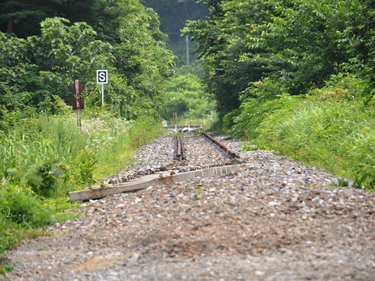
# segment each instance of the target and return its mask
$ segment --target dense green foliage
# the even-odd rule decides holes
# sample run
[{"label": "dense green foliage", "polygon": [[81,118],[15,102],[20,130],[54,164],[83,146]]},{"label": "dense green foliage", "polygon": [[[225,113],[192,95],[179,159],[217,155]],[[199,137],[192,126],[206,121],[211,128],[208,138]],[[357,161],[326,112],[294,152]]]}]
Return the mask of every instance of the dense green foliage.
[{"label": "dense green foliage", "polygon": [[165,81],[165,94],[162,107],[161,108],[161,117],[170,124],[187,125],[205,125],[212,124],[216,118],[215,103],[212,95],[207,92],[203,80],[200,78],[203,73],[203,69],[200,64],[195,65],[186,65],[176,68],[174,75]]},{"label": "dense green foliage", "polygon": [[171,68],[174,62],[174,56],[166,48],[165,37],[158,28],[160,23],[156,14],[150,9],[144,7],[136,0],[117,0],[110,3],[123,6],[121,13],[116,19],[116,26],[113,22],[102,25],[101,30],[105,30],[105,36],[100,34],[85,22],[72,22],[63,18],[48,18],[42,22],[40,35],[36,35],[25,38],[20,38],[0,33],[0,48],[2,55],[0,59],[0,119],[6,112],[18,110],[27,115],[32,112],[53,111],[53,104],[62,100],[69,105],[74,95],[67,88],[78,78],[86,87],[83,95],[88,106],[100,105],[100,87],[96,83],[96,69],[105,69],[109,70],[110,84],[105,87],[106,96],[105,100],[110,110],[128,118],[134,118],[143,113],[147,112],[156,116],[160,105],[160,97],[163,93],[163,79],[171,75]]},{"label": "dense green foliage", "polygon": [[[354,77],[345,77],[340,76],[332,78],[323,89],[310,90],[307,96],[303,97],[284,95],[277,99],[260,104],[255,99],[249,100],[242,105],[242,109],[234,127],[234,131],[238,132],[246,128],[249,136],[252,140],[247,149],[254,149],[251,145],[256,144],[257,149],[268,149],[275,150],[282,154],[312,165],[316,165],[324,168],[338,176],[354,180],[354,187],[364,187],[371,190],[375,190],[375,152],[374,141],[375,137],[374,108],[375,104],[364,105],[363,100],[360,96],[364,89],[363,81]],[[254,115],[262,117],[254,118]]]},{"label": "dense green foliage", "polygon": [[56,95],[69,102],[73,95],[68,88],[74,79],[79,78],[86,84],[84,77],[97,68],[103,68],[107,63],[108,59],[115,60],[110,53],[111,45],[94,39],[95,31],[85,23],[77,23],[71,26],[64,25],[69,21],[59,18],[53,18],[42,22],[42,35],[21,39],[14,37],[8,37],[4,34],[0,34],[1,38],[0,48],[2,52],[0,74],[1,80],[0,97],[0,104],[3,110],[11,111],[19,109],[23,111],[27,108],[39,111],[47,111],[51,110],[52,95]]},{"label": "dense green foliage", "polygon": [[172,118],[175,111],[178,117],[186,119],[204,119],[208,120],[212,111],[215,109],[215,104],[210,95],[206,93],[203,85],[198,76],[188,73],[190,74],[177,75],[173,77],[167,82],[165,100],[163,107],[164,111],[163,112],[162,117],[167,120]]},{"label": "dense green foliage", "polygon": [[[97,183],[100,178],[123,169],[134,150],[160,133],[160,110],[164,94],[164,79],[171,76],[175,57],[166,47],[166,36],[160,32],[158,15],[151,9],[145,7],[137,0],[32,1],[12,0],[0,3],[0,69],[0,253],[21,239],[37,233],[31,229],[65,219],[69,215],[60,212],[73,206],[67,202],[69,192]],[[71,99],[75,96],[68,88],[77,78],[86,87],[81,95],[85,101],[85,108],[82,112],[82,130],[77,129],[76,115],[71,109]],[[101,106],[101,86],[96,83],[96,69],[107,69],[109,73],[109,84],[105,86],[105,105]],[[0,265],[0,275],[7,270]]]},{"label": "dense green foliage", "polygon": [[375,93],[374,64],[374,1],[304,0],[241,0],[237,1],[223,0],[202,0],[208,7],[210,12],[208,21],[190,21],[183,31],[196,41],[197,50],[203,63],[208,91],[215,96],[222,126],[237,136],[247,138],[259,148],[273,149],[284,155],[290,156],[308,163],[321,166],[338,175],[353,179],[356,187],[375,188],[375,166],[372,143],[375,130],[373,124],[373,115],[374,107],[372,99]]},{"label": "dense green foliage", "polygon": [[[373,37],[371,30],[374,9],[371,1],[346,1],[330,0],[326,1],[286,0],[242,0],[238,1],[220,0],[202,0],[210,9],[209,21],[194,21],[189,23],[185,29],[186,33],[197,42],[197,49],[205,65],[207,86],[217,99],[219,112],[222,116],[238,108],[245,97],[255,97],[273,99],[283,90],[293,95],[305,94],[310,87],[322,87],[328,78],[343,71],[350,71],[362,76],[369,76],[369,90],[374,86],[369,74],[374,72],[371,58],[373,51],[372,45]],[[257,82],[266,81],[272,87],[272,91],[260,91]]]},{"label": "dense green foliage", "polygon": [[[125,167],[134,151],[140,146],[151,140],[154,136],[161,133],[161,123],[150,117],[142,117],[135,121],[128,121],[123,118],[115,118],[103,111],[101,112],[86,112],[82,121],[82,131],[78,130],[75,116],[68,114],[57,117],[42,116],[37,119],[29,119],[8,128],[7,134],[0,134],[0,158],[2,159],[0,167],[0,225],[8,224],[6,228],[0,228],[0,253],[22,236],[22,229],[29,229],[46,225],[64,219],[68,215],[60,213],[64,208],[68,207],[67,202],[69,192],[82,189],[96,183],[103,177],[119,171]],[[100,117],[95,117],[99,113]]]},{"label": "dense green foliage", "polygon": [[43,21],[45,18],[60,17],[66,18],[72,22],[85,22],[94,27],[99,33],[102,39],[108,37],[108,33],[112,35],[118,29],[120,17],[126,14],[127,1],[88,0],[38,0],[34,1],[24,0],[6,0],[0,3],[0,32],[15,33],[18,37],[25,38],[34,35],[40,35],[39,23]]},{"label": "dense green foliage", "polygon": [[[179,33],[186,19],[201,19],[187,23],[183,33],[194,39],[204,70],[196,64],[172,70],[176,58],[166,48],[167,36],[159,30],[159,18],[153,9],[144,7],[138,0],[84,0],[38,1],[10,0],[0,3],[0,126],[0,253],[26,235],[36,234],[23,231],[64,219],[63,211],[69,192],[96,183],[99,178],[122,169],[133,151],[159,133],[158,118],[171,119],[175,111],[180,118],[209,118],[215,106],[219,113],[221,126],[235,136],[250,139],[248,149],[270,149],[310,164],[321,166],[341,177],[353,179],[355,187],[375,190],[375,129],[374,120],[375,69],[374,24],[375,6],[371,0],[340,1],[336,0],[201,0],[199,6],[192,0],[144,1],[164,18],[163,26],[165,33]],[[87,87],[82,94],[87,108],[83,111],[82,132],[76,128],[76,120],[70,109],[70,99],[74,96],[67,88],[77,78]],[[96,69],[109,69],[110,82],[105,88],[105,106],[101,106],[100,88],[95,82]],[[209,9],[208,21],[203,20],[205,11],[203,4]],[[176,16],[181,24],[172,24]],[[0,273],[5,271],[0,265]]]}]

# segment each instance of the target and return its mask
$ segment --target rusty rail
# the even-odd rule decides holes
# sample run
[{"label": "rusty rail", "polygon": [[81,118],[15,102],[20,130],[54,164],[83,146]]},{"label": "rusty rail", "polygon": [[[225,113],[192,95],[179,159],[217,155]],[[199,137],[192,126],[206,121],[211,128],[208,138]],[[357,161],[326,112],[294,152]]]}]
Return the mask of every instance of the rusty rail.
[{"label": "rusty rail", "polygon": [[174,156],[175,160],[185,160],[186,158],[184,151],[183,142],[182,144],[181,138],[176,136],[175,139],[175,145],[176,149],[175,150],[175,154]]},{"label": "rusty rail", "polygon": [[[226,156],[233,159],[236,158],[240,158],[235,152],[222,143],[211,136],[207,134],[202,132],[201,134],[209,141],[211,142],[219,148],[224,154]],[[185,160],[186,158],[185,150],[183,146],[183,143],[180,136],[175,136],[175,144],[174,159],[177,160]]]},{"label": "rusty rail", "polygon": [[225,145],[220,142],[214,138],[207,134],[202,132],[201,134],[207,138],[207,139],[215,144],[221,149],[223,150],[226,155],[230,158],[240,158],[236,153]]}]

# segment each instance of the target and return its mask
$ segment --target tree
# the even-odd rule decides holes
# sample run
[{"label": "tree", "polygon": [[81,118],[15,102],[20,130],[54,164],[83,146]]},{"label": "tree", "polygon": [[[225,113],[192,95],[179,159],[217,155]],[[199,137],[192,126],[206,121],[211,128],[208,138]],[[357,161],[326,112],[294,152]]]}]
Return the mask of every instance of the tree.
[{"label": "tree", "polygon": [[49,14],[53,13],[54,7],[55,5],[59,6],[58,1],[46,1],[40,0],[38,1],[17,0],[8,0],[0,4],[0,13],[1,31],[6,32],[9,34],[13,33],[17,30],[20,34],[21,37],[26,37],[29,35],[36,34],[38,31],[38,27],[39,23]]},{"label": "tree", "polygon": [[208,118],[215,107],[215,103],[210,95],[205,91],[201,80],[196,75],[190,74],[185,74],[172,77],[167,82],[165,92],[166,90],[165,102],[163,106],[163,112],[162,117],[167,120],[171,118],[173,112],[176,112],[179,117],[196,119],[201,118]]},{"label": "tree", "polygon": [[86,22],[99,32],[100,39],[107,39],[113,35],[113,30],[117,30],[119,17],[124,14],[123,11],[127,7],[119,5],[119,1],[99,0],[36,0],[32,1],[28,0],[7,0],[0,3],[0,31],[5,32],[9,34],[14,33],[19,37],[24,38],[34,35],[40,35],[40,22],[47,18],[58,17],[62,17],[74,22]]},{"label": "tree", "polygon": [[358,0],[354,1],[351,1],[351,9],[347,11],[347,16],[350,20],[351,24],[346,24],[346,28],[342,34],[343,39],[339,42],[345,49],[349,57],[349,62],[344,65],[346,71],[350,71],[363,78],[367,88],[363,94],[366,99],[366,104],[372,99],[375,94],[375,77],[374,79],[375,65],[374,59],[375,51],[374,44],[375,36],[374,32],[375,28],[375,2],[371,0]]},{"label": "tree", "polygon": [[31,61],[30,49],[26,40],[13,37],[8,38],[4,33],[0,33],[0,51],[2,55],[0,57],[0,119],[3,111],[12,111],[16,109],[20,109],[24,111],[29,105],[32,107],[42,102],[45,93],[42,89],[40,81],[37,77],[37,65],[32,64]]},{"label": "tree", "polygon": [[[209,21],[191,21],[183,31],[197,42],[197,49],[205,66],[208,85],[218,102],[218,109],[220,117],[238,108],[244,97],[274,99],[281,93],[278,89],[286,90],[289,94],[298,95],[304,94],[312,87],[321,87],[330,76],[344,70],[344,66],[353,62],[347,49],[353,41],[353,37],[348,31],[352,25],[363,26],[365,6],[358,1],[317,0],[312,2],[307,0],[242,0],[238,1],[220,0],[202,0],[210,9]],[[273,84],[273,91],[269,92],[264,90]],[[358,47],[363,38],[357,38]],[[362,22],[356,23],[360,17]],[[368,39],[373,37],[367,33]]]},{"label": "tree", "polygon": [[[254,39],[259,38],[262,31],[255,27],[260,24],[270,21],[270,14],[273,13],[275,1],[261,1],[257,0],[237,1],[203,1],[210,9],[209,21],[193,21],[189,22],[184,30],[196,43],[197,50],[206,69],[206,74],[205,78],[209,91],[214,95],[217,102],[217,109],[220,117],[222,117],[227,113],[239,107],[240,103],[239,94],[247,88],[249,82],[260,80],[264,74],[270,71],[264,64],[264,59],[260,59],[261,54],[267,54],[267,50],[260,47],[250,49],[247,45],[249,43],[246,39],[249,33],[251,34]],[[243,54],[248,54],[253,59],[244,59]]]},{"label": "tree", "polygon": [[79,79],[87,88],[83,93],[89,106],[101,104],[98,86],[95,81],[96,69],[105,69],[109,70],[110,84],[106,86],[106,103],[110,104],[110,109],[129,118],[134,118],[142,113],[158,115],[163,93],[163,79],[172,74],[171,68],[174,62],[174,56],[165,47],[165,35],[160,32],[158,17],[154,11],[143,6],[136,0],[115,0],[117,7],[127,7],[121,13],[116,24],[112,23],[102,25],[102,30],[116,27],[108,39],[112,44],[99,40],[97,32],[89,25],[83,22],[72,23],[66,19],[56,17],[47,19],[41,23],[41,33],[24,39],[6,35],[1,33],[0,49],[3,55],[0,59],[0,104],[6,110],[12,110],[16,108],[24,108],[27,104],[37,110],[51,110],[52,95],[60,96],[68,105],[73,95],[67,88],[75,79]]},{"label": "tree", "polygon": [[343,32],[351,20],[348,16],[348,12],[351,8],[352,4],[346,1],[329,0],[327,1],[318,0],[313,2],[305,0],[289,1],[285,4],[281,5],[277,10],[277,14],[273,15],[272,20],[267,26],[264,26],[261,43],[270,52],[269,63],[280,67],[272,72],[272,76],[276,79],[282,80],[282,82],[289,90],[289,94],[304,94],[312,87],[322,87],[332,74],[337,74],[343,70],[343,64],[348,61],[348,56],[344,46],[340,42],[344,41]]},{"label": "tree", "polygon": [[125,107],[131,104],[133,108],[133,112],[141,112],[145,110],[152,110],[154,113],[159,112],[163,94],[163,82],[165,78],[171,76],[175,58],[171,52],[166,49],[166,36],[159,29],[160,24],[158,16],[151,8],[146,8],[136,0],[122,0],[123,5],[127,4],[127,14],[121,18],[117,32],[117,44],[114,44],[113,54],[116,58],[115,66],[126,82],[128,94],[126,98],[119,95],[116,99],[119,104]]},{"label": "tree", "polygon": [[0,103],[5,110],[9,110],[29,108],[46,111],[51,110],[52,95],[57,95],[69,104],[73,95],[69,92],[68,87],[75,79],[79,79],[88,86],[88,92],[93,85],[90,81],[95,73],[95,69],[110,67],[115,58],[110,54],[111,45],[94,39],[96,33],[87,23],[76,23],[70,27],[68,20],[60,18],[52,18],[42,22],[42,32],[40,36],[32,36],[25,39],[13,37],[7,38],[5,34],[1,33],[0,50],[2,51],[0,73]]}]

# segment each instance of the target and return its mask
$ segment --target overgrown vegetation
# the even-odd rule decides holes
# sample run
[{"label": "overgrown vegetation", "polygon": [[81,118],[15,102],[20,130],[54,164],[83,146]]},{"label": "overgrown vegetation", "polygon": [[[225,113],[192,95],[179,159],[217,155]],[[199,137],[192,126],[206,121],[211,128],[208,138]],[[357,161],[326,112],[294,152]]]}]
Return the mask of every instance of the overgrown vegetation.
[{"label": "overgrown vegetation", "polygon": [[238,137],[246,138],[258,148],[273,149],[284,155],[292,157],[307,163],[323,167],[340,176],[354,179],[356,187],[375,189],[375,164],[373,160],[374,112],[373,96],[375,92],[374,65],[373,55],[375,51],[373,44],[374,36],[374,6],[372,1],[354,1],[262,0],[201,0],[209,9],[208,20],[190,21],[183,31],[196,41],[196,48],[205,69],[204,79],[208,86],[208,90],[215,98],[219,115],[219,127],[224,130],[228,130]]},{"label": "overgrown vegetation", "polygon": [[[185,74],[177,74],[169,79],[166,83],[166,92],[162,109],[162,117],[167,120],[170,120],[170,124],[178,120],[172,120],[175,115],[181,120],[190,120],[188,124],[199,124],[197,123],[191,123],[200,120],[206,120],[207,124],[212,119],[212,115],[215,110],[215,103],[212,96],[206,92],[202,81],[197,75],[190,73]],[[187,68],[192,69],[192,67],[184,66]]]},{"label": "overgrown vegetation", "polygon": [[99,113],[88,111],[83,116],[81,132],[77,127],[75,116],[70,114],[55,116],[47,116],[43,115],[25,120],[20,120],[19,125],[11,124],[0,134],[0,156],[2,160],[0,168],[0,225],[5,226],[0,228],[0,252],[29,234],[34,234],[31,229],[66,219],[70,214],[61,213],[66,207],[73,208],[68,204],[69,192],[87,187],[98,182],[101,177],[120,171],[130,161],[130,157],[137,148],[149,141],[156,135],[161,133],[161,123],[150,117],[143,117],[133,121],[128,121],[124,118],[112,116],[104,111],[100,112],[100,117],[94,117]]},{"label": "overgrown vegetation", "polygon": [[[339,76],[331,79],[324,88],[311,90],[306,97],[291,96],[285,94],[274,100],[258,104],[251,99],[243,103],[243,108],[234,128],[235,133],[239,133],[246,128],[245,134],[251,138],[251,144],[256,144],[258,149],[270,149],[282,154],[312,165],[316,165],[324,168],[336,175],[354,180],[354,186],[358,188],[365,188],[375,190],[375,141],[374,103],[364,105],[364,100],[361,96],[364,90],[363,80],[353,77],[345,77]],[[253,115],[257,115],[257,118],[248,118]],[[249,144],[248,149],[253,149]]]},{"label": "overgrown vegetation", "polygon": [[[343,178],[353,179],[355,187],[375,190],[375,136],[374,113],[375,105],[374,52],[374,5],[372,1],[304,0],[200,0],[198,6],[191,0],[145,1],[170,19],[168,10],[185,5],[185,12],[193,11],[203,3],[209,10],[208,20],[190,21],[183,32],[193,39],[202,64],[196,63],[173,70],[176,59],[166,47],[167,35],[160,32],[158,15],[151,8],[146,8],[137,0],[39,1],[32,5],[24,0],[10,0],[0,4],[0,22],[5,33],[0,33],[0,182],[0,253],[27,236],[38,235],[37,227],[63,220],[71,215],[61,212],[72,207],[67,201],[68,192],[96,183],[99,178],[120,171],[133,151],[159,133],[160,117],[173,121],[174,112],[180,119],[212,119],[216,109],[219,115],[218,127],[249,141],[248,149],[271,149],[309,164],[320,166]],[[86,108],[83,114],[82,131],[77,130],[76,120],[70,109],[72,94],[67,88],[76,78],[87,87],[82,95],[85,99]],[[105,105],[101,106],[100,89],[95,80],[95,69],[108,69],[110,83],[105,86]],[[48,2],[56,3],[66,11],[74,11],[86,2],[89,6],[86,22],[76,21],[78,14],[65,12],[67,19]],[[204,18],[205,11],[199,10],[196,18]],[[10,269],[0,266],[0,274]],[[183,65],[186,58],[180,57],[179,65]]]},{"label": "overgrown vegetation", "polygon": [[[161,131],[160,112],[164,94],[164,79],[172,75],[175,57],[166,47],[167,36],[160,31],[158,15],[151,9],[144,6],[137,0],[36,1],[32,4],[24,0],[9,0],[0,4],[0,76],[0,274],[8,270],[2,263],[1,256],[5,250],[22,239],[41,233],[36,228],[66,219],[72,215],[63,211],[74,206],[68,202],[69,192],[95,184],[101,178],[124,168],[133,152]],[[85,102],[85,108],[82,112],[82,128],[78,131],[76,117],[71,108],[71,102],[74,95],[68,88],[77,79],[86,87],[81,95]],[[101,105],[101,89],[95,78],[97,69],[107,69],[109,74],[109,84],[105,85],[105,105]],[[82,6],[86,12],[82,16]]]},{"label": "overgrown vegetation", "polygon": [[157,15],[151,10],[144,7],[135,0],[117,0],[112,2],[122,5],[122,13],[117,18],[116,28],[107,34],[112,36],[104,38],[91,26],[84,22],[71,22],[64,18],[57,17],[47,18],[39,24],[40,34],[22,38],[0,32],[0,99],[0,119],[4,119],[3,113],[19,110],[27,115],[34,112],[46,112],[57,113],[55,103],[61,101],[70,105],[73,95],[68,88],[77,78],[86,88],[82,95],[88,107],[101,106],[101,87],[96,82],[96,69],[108,69],[110,82],[105,88],[105,101],[109,110],[129,119],[133,119],[142,114],[149,114],[158,115],[163,93],[163,82],[165,78],[171,75],[174,62],[174,57],[170,51],[166,49],[166,36],[158,30],[159,23]]}]

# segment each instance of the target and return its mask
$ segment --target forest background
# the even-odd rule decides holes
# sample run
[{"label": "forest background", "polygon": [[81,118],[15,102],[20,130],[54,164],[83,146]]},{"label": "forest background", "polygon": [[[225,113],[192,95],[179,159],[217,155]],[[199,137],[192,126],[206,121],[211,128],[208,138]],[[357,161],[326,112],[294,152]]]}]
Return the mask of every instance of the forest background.
[{"label": "forest background", "polygon": [[[282,154],[326,169],[342,178],[335,184],[346,185],[373,190],[375,185],[374,124],[374,44],[375,4],[369,0],[340,1],[336,0],[239,0],[235,1],[221,0],[146,0],[49,0],[9,0],[0,2],[0,179],[0,253],[27,235],[39,234],[35,228],[70,217],[62,211],[73,206],[66,201],[68,193],[94,183],[104,176],[124,168],[133,151],[157,134],[161,118],[170,120],[175,111],[182,121],[209,119],[215,111],[218,116],[215,128],[250,141],[245,149],[272,149]],[[78,78],[86,88],[82,94],[85,101],[81,131],[77,129],[75,115],[71,108],[72,93],[67,88]],[[105,106],[101,105],[100,87],[95,78],[97,68],[109,70],[110,83],[105,86]],[[0,272],[10,271],[9,265],[2,264]]]}]

